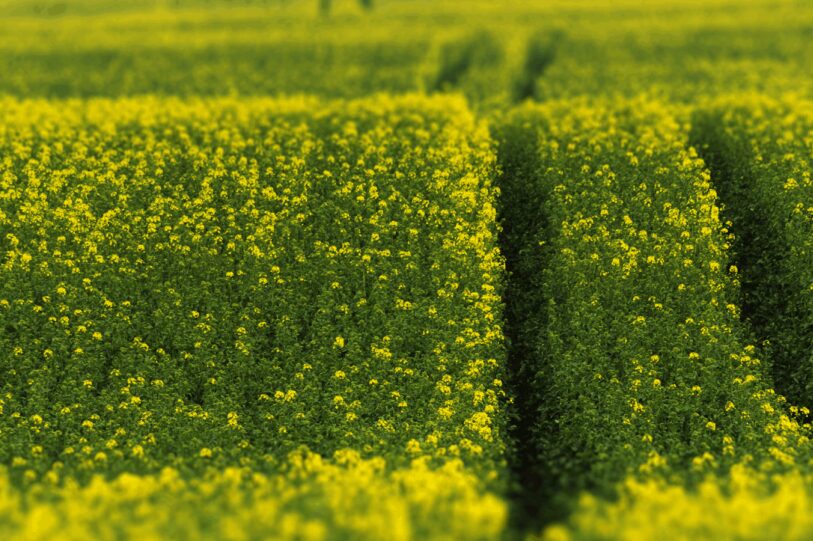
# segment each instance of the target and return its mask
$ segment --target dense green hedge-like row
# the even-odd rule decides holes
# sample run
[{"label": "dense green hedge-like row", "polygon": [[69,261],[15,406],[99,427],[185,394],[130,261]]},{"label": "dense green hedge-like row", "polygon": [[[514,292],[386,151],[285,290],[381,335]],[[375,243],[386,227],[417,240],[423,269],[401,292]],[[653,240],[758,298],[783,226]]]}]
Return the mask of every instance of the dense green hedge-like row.
[{"label": "dense green hedge-like row", "polygon": [[418,456],[459,458],[493,481],[503,468],[503,347],[500,294],[503,264],[496,245],[494,158],[487,131],[457,98],[380,98],[356,102],[322,103],[310,100],[200,100],[150,99],[78,102],[4,101],[0,107],[0,347],[0,459],[15,475],[34,478],[51,471],[82,477],[92,472],[153,472],[167,465],[190,470],[236,464],[262,469],[302,446],[326,456],[346,448],[402,466]]},{"label": "dense green hedge-like row", "polygon": [[753,462],[767,468],[794,463],[797,443],[807,441],[803,430],[783,412],[782,400],[771,391],[753,347],[742,345],[737,301],[736,269],[729,266],[727,233],[720,222],[716,196],[702,161],[686,144],[686,131],[661,104],[638,100],[591,106],[575,101],[520,108],[507,117],[498,131],[502,169],[502,211],[511,284],[506,296],[510,336],[519,380],[532,382],[520,388],[521,406],[539,420],[530,435],[539,455],[529,469],[541,472],[541,483],[554,493],[592,487],[602,493],[626,475],[662,475],[675,480],[690,480],[739,462]]},{"label": "dense green hedge-like row", "polygon": [[766,348],[772,361],[777,388],[805,406],[813,403],[813,262],[813,158],[811,154],[813,118],[813,105],[808,101],[790,98],[779,100],[757,95],[746,95],[719,100],[695,113],[693,135],[694,143],[709,163],[714,180],[726,205],[725,217],[731,220],[737,239],[734,248],[737,260],[743,268],[743,303],[745,314],[760,340],[767,340]]}]

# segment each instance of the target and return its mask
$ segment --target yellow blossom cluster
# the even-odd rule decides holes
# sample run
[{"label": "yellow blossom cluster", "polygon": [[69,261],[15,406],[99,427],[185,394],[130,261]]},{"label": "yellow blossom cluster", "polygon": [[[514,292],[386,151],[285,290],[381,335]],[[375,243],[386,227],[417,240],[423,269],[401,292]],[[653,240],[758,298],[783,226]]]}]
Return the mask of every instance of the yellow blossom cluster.
[{"label": "yellow blossom cluster", "polygon": [[730,479],[723,481],[716,477],[708,477],[691,490],[679,485],[651,479],[645,481],[629,479],[621,486],[619,500],[611,502],[583,494],[570,520],[569,526],[555,525],[548,528],[536,539],[547,541],[627,541],[658,540],[669,541],[734,539],[744,541],[803,541],[813,537],[813,519],[808,511],[813,495],[810,488],[812,479],[796,471],[770,478],[760,471],[738,464],[731,469]]},{"label": "yellow blossom cluster", "polygon": [[418,458],[402,468],[390,469],[382,458],[362,459],[356,451],[337,452],[330,460],[303,450],[290,453],[278,474],[265,474],[237,465],[190,478],[170,466],[148,476],[124,473],[110,479],[97,475],[82,485],[71,479],[50,478],[37,490],[19,492],[5,470],[0,470],[0,538],[18,541],[64,541],[137,539],[148,540],[214,540],[247,541],[267,539],[313,541],[336,539],[382,540],[459,539],[476,541],[496,538],[507,523],[507,507],[499,496],[483,489],[481,481],[458,460],[449,460],[439,469]]}]

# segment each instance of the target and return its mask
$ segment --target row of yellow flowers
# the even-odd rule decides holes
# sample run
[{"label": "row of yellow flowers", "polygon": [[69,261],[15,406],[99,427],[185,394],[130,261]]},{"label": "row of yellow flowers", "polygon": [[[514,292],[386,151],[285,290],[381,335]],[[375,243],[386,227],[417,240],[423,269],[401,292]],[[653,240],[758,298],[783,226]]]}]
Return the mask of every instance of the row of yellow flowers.
[{"label": "row of yellow flowers", "polygon": [[[703,161],[688,143],[689,129],[684,111],[659,102],[641,100],[573,100],[521,107],[499,121],[497,133],[502,169],[502,206],[509,268],[508,317],[517,318],[512,337],[520,357],[519,380],[529,381],[524,408],[538,418],[532,434],[538,458],[529,460],[543,483],[542,501],[554,505],[564,496],[574,502],[582,489],[593,493],[578,503],[567,527],[557,526],[547,531],[548,539],[645,539],[736,538],[741,527],[709,526],[733,513],[746,499],[751,507],[772,506],[804,491],[797,472],[806,470],[810,455],[808,426],[801,423],[807,408],[791,406],[771,389],[771,374],[740,320],[739,275],[730,255],[731,233],[722,221],[717,193]],[[751,523],[766,526],[750,538],[764,538],[780,524],[793,523],[792,509],[784,507],[753,518]],[[677,510],[653,516],[672,499],[689,522],[677,523]],[[696,519],[705,506],[721,515]]]},{"label": "row of yellow flowers", "polygon": [[[8,511],[0,520],[9,538],[39,527],[76,538],[88,527],[92,536],[111,539],[141,531],[174,540],[177,531],[244,530],[247,538],[296,538],[300,520],[315,537],[479,538],[499,531],[505,520],[505,505],[490,494],[504,487],[504,356],[501,302],[503,263],[496,244],[494,155],[486,127],[474,119],[461,98],[383,97],[353,102],[320,102],[308,99],[190,100],[150,98],[59,102],[3,100],[0,106],[0,326],[5,354],[0,359],[0,459]],[[108,526],[79,515],[91,499]],[[290,463],[290,455],[305,446],[312,468]],[[174,523],[170,508],[185,509],[187,526]],[[164,476],[179,480],[165,495]],[[53,520],[38,519],[50,505]],[[353,455],[352,467],[335,457]]]}]

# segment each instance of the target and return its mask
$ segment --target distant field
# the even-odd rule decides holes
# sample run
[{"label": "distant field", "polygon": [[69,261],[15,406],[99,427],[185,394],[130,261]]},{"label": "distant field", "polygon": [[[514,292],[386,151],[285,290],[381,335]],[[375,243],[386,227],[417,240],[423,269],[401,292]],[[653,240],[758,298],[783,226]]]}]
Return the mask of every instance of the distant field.
[{"label": "distant field", "polygon": [[477,1],[113,0],[0,2],[0,540],[497,540],[805,540],[813,536],[813,455],[809,410],[813,400],[813,220],[813,5],[798,1]]},{"label": "distant field", "polygon": [[[813,11],[800,2],[671,2],[642,6],[637,2],[466,2],[382,2],[369,13],[347,0],[336,3],[331,17],[319,17],[315,2],[142,2],[122,4],[115,2],[3,2],[0,38],[0,91],[18,96],[69,97],[112,96],[157,93],[165,95],[256,95],[304,93],[335,97],[356,97],[380,91],[400,93],[412,91],[461,90],[477,101],[504,103],[528,97],[543,99],[585,95],[637,95],[643,92],[684,101],[725,89],[810,92],[806,71],[813,58]],[[529,54],[539,62],[525,62]]]}]

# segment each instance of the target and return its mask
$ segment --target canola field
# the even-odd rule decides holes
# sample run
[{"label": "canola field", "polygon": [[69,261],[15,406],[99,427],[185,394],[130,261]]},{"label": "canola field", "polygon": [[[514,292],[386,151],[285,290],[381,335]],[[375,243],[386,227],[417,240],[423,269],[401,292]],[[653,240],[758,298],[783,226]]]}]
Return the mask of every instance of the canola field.
[{"label": "canola field", "polygon": [[512,540],[564,541],[805,540],[813,538],[813,137],[813,5],[797,0],[564,1],[248,0],[0,0],[0,539],[9,541]]}]

